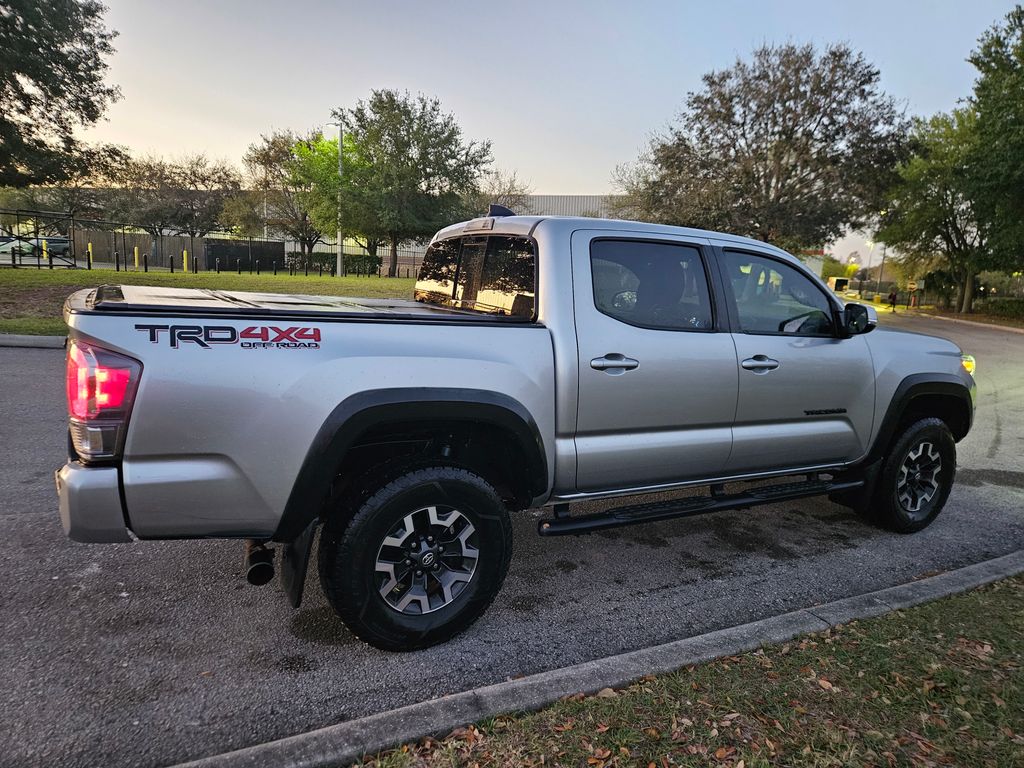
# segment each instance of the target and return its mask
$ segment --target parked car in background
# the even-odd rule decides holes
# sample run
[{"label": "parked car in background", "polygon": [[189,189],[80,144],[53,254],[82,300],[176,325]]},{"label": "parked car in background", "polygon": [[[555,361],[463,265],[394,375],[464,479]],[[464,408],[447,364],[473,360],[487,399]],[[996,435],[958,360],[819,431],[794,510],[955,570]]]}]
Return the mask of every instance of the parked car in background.
[{"label": "parked car in background", "polygon": [[12,237],[8,236],[5,242],[0,242],[0,261],[5,256],[10,257],[11,255],[25,257],[30,256],[34,258],[37,253],[41,256],[44,252],[44,241],[45,243],[45,253],[59,257],[69,256],[71,249],[70,239],[63,237],[46,237],[38,238]]}]

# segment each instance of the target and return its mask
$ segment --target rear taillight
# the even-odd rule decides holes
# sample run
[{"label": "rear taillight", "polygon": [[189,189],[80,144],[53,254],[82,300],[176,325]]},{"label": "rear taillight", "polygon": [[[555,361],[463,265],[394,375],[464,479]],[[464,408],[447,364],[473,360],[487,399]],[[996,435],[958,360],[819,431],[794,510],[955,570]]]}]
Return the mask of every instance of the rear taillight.
[{"label": "rear taillight", "polygon": [[75,450],[84,461],[116,458],[121,450],[126,426],[142,370],[141,363],[129,357],[78,341],[71,341],[67,353],[66,386],[71,436]]}]

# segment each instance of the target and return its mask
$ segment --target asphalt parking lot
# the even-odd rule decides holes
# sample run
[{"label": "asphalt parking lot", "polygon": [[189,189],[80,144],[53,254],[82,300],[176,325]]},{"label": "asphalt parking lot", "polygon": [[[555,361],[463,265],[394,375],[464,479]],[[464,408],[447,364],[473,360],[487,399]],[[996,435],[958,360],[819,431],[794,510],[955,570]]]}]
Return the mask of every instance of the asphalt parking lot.
[{"label": "asphalt parking lot", "polygon": [[327,606],[311,573],[303,608],[292,612],[276,585],[254,589],[243,582],[241,542],[155,542],[95,547],[67,542],[58,521],[52,473],[64,460],[65,425],[62,351],[0,348],[0,452],[4,469],[0,486],[0,517],[9,543],[3,552],[4,585],[0,592],[0,738],[0,765],[153,766],[214,754],[513,677],[656,644],[888,586],[1024,548],[1024,335],[935,320],[886,316],[884,322],[951,338],[978,358],[979,407],[975,428],[959,448],[959,481],[940,519],[922,534],[903,537],[869,528],[843,508],[815,499],[573,538],[540,539],[530,512],[515,516],[515,556],[505,587],[492,608],[474,628],[446,645],[411,654],[386,654],[355,641]]}]

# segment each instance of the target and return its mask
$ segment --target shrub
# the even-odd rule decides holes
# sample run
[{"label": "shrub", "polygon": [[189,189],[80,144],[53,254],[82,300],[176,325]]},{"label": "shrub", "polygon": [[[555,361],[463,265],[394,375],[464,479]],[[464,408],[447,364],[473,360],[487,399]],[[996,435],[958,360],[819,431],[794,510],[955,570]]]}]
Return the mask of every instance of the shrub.
[{"label": "shrub", "polygon": [[1010,318],[1024,319],[1024,298],[1000,297],[991,297],[975,302],[974,307],[975,312]]},{"label": "shrub", "polygon": [[375,274],[382,265],[382,256],[378,255],[364,254],[345,254],[345,268],[348,273],[365,274]]},{"label": "shrub", "polygon": [[[301,252],[293,251],[287,254],[285,263],[289,266],[294,265],[296,269],[303,270],[307,261],[311,271],[316,270],[321,264],[326,272],[336,264],[336,253],[328,252],[315,252],[304,256]],[[359,254],[345,254],[345,269],[348,274],[375,274],[382,264],[382,259],[381,255]]]}]

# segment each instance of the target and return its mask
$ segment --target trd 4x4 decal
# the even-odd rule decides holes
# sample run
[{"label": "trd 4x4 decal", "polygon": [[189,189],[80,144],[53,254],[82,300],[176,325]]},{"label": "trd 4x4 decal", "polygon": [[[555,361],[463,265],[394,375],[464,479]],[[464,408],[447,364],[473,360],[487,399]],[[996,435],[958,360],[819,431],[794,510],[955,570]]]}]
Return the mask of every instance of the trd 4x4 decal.
[{"label": "trd 4x4 decal", "polygon": [[178,348],[183,344],[195,344],[202,348],[210,349],[213,345],[230,344],[238,344],[241,348],[251,348],[318,349],[321,336],[319,328],[296,326],[289,327],[263,326],[250,326],[240,331],[230,326],[169,325],[135,324],[136,330],[148,333],[148,338],[151,343],[158,344],[165,338],[171,348]]}]

